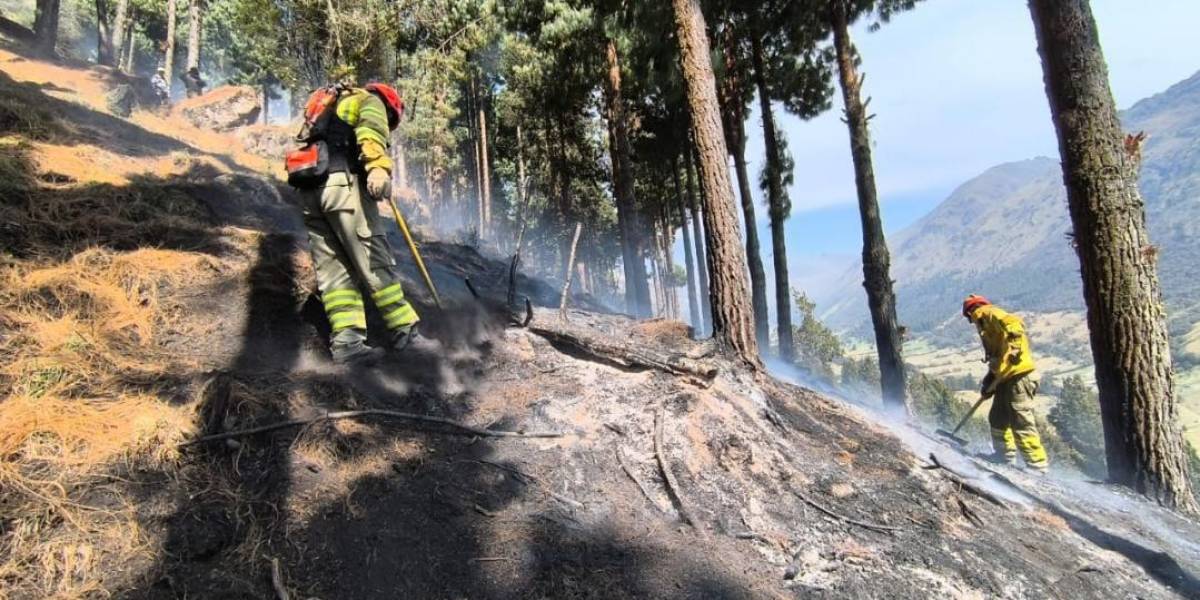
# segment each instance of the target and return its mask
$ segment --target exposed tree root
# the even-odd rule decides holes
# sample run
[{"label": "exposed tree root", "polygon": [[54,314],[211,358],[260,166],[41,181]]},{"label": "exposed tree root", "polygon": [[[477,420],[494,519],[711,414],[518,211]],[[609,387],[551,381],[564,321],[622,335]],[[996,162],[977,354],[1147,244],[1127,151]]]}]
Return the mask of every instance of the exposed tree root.
[{"label": "exposed tree root", "polygon": [[679,491],[678,483],[669,467],[663,448],[663,430],[664,408],[661,404],[655,412],[654,436],[654,447],[656,459],[661,470],[668,493],[677,506],[681,517],[703,537],[706,533],[689,511]]},{"label": "exposed tree root", "polygon": [[382,409],[364,409],[360,410],[330,412],[323,415],[306,419],[297,419],[273,423],[257,427],[214,434],[205,436],[179,444],[180,447],[252,435],[270,431],[325,421],[372,416],[385,417],[445,425],[458,429],[464,434],[487,437],[551,438],[565,436],[563,432],[551,431],[522,432],[484,429],[456,421],[439,417]]},{"label": "exposed tree root", "polygon": [[934,465],[930,468],[942,470],[946,476],[953,481],[962,489],[972,493],[1002,508],[1009,508],[1008,503],[996,495],[966,481],[966,476],[953,470],[940,462],[934,453],[930,453],[929,458]]},{"label": "exposed tree root", "polygon": [[654,498],[645,484],[641,480],[627,463],[624,453],[620,446],[616,446],[615,451],[619,464],[627,475],[637,486],[645,498],[660,512],[665,512]]},{"label": "exposed tree root", "polygon": [[809,505],[821,512],[835,519],[867,529],[885,533],[904,530],[905,528],[901,527],[871,523],[857,520],[840,514],[828,508],[809,497],[799,490],[791,489],[792,493]]},{"label": "exposed tree root", "polygon": [[271,558],[271,574],[272,584],[278,600],[290,600],[290,595],[285,585],[280,565],[279,558]]}]

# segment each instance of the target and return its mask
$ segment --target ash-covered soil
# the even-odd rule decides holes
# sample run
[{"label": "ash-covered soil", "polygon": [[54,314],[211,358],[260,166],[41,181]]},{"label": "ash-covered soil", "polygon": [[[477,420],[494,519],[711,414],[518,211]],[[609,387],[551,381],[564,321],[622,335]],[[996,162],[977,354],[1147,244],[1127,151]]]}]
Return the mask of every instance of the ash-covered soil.
[{"label": "ash-covered soil", "polygon": [[[1196,595],[1196,525],[1144,504],[1089,483],[1037,482],[1018,472],[1004,472],[1010,486],[947,447],[901,429],[901,438],[860,409],[728,363],[704,342],[691,341],[683,325],[572,309],[564,323],[556,310],[538,308],[528,329],[502,310],[507,265],[462,246],[427,243],[446,308],[433,308],[411,268],[407,285],[425,318],[423,344],[372,369],[346,372],[325,360],[322,315],[310,296],[311,278],[304,247],[294,231],[263,236],[246,276],[227,279],[192,303],[194,319],[217,325],[212,335],[175,339],[179,353],[200,342],[214,361],[186,384],[209,434],[343,410],[384,409],[444,417],[489,430],[563,433],[553,438],[480,437],[435,424],[372,417],[326,421],[192,447],[180,474],[149,495],[144,527],[164,537],[164,554],[127,587],[126,597],[269,597],[272,559],[279,561],[284,586],[302,598],[872,598],[1081,598],[1163,598]],[[569,339],[599,340],[691,366],[702,374],[678,374],[596,354]],[[521,289],[545,305],[550,285]],[[930,466],[929,452],[965,479]],[[472,277],[483,298],[472,298],[461,278]]]},{"label": "ash-covered soil", "polygon": [[[674,322],[627,320],[587,297],[575,297],[565,323],[553,309],[538,308],[526,328],[503,307],[509,265],[464,246],[428,240],[423,247],[446,306],[435,308],[398,240],[393,240],[410,295],[425,318],[423,344],[368,371],[332,367],[324,351],[327,331],[290,192],[217,151],[233,142],[183,130],[152,114],[134,115],[144,128],[86,103],[106,85],[97,74],[33,61],[4,52],[0,95],[43,110],[54,131],[16,131],[2,154],[23,179],[5,199],[0,241],[20,268],[40,273],[94,247],[110,255],[154,248],[196,268],[185,278],[112,295],[153,311],[154,337],[113,336],[122,355],[91,356],[79,339],[42,354],[104,367],[103,392],[132,399],[189,418],[163,419],[162,441],[297,421],[271,431],[189,446],[155,461],[117,460],[75,474],[54,497],[0,489],[0,564],[17,566],[0,573],[0,597],[245,598],[362,598],[1200,598],[1198,525],[1101,485],[1060,477],[1041,482],[1015,470],[987,468],[904,425],[889,426],[862,409],[733,365]],[[557,437],[494,437],[431,421],[382,415],[327,420],[327,412],[398,410],[493,431],[559,433]],[[557,305],[556,285],[521,276],[518,295],[541,307]],[[17,466],[47,476],[35,452]],[[29,335],[23,322],[7,319],[4,330]],[[62,397],[83,404],[93,395],[67,390]],[[55,306],[65,324],[77,305]]]}]

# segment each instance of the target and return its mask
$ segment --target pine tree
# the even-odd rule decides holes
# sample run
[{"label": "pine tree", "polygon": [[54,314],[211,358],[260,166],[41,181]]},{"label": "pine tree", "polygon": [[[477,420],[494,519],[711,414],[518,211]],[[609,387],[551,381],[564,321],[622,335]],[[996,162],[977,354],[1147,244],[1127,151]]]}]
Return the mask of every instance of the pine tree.
[{"label": "pine tree", "polygon": [[1164,306],[1156,272],[1155,253],[1147,235],[1144,205],[1136,184],[1140,158],[1140,139],[1123,137],[1089,0],[1029,0],[1040,55],[1046,90],[1058,140],[1076,249],[1080,261],[1090,338],[1104,428],[1109,479],[1130,487],[1164,505],[1188,512],[1198,512],[1188,475],[1188,459],[1180,428]]},{"label": "pine tree", "polygon": [[60,13],[61,0],[37,0],[34,27],[36,38],[36,46],[39,51],[45,54],[51,55],[55,53],[55,47],[57,43]]},{"label": "pine tree", "polygon": [[868,99],[865,103],[860,95],[864,78],[858,71],[859,57],[849,35],[849,24],[859,16],[876,10],[885,21],[892,13],[912,7],[916,0],[877,0],[868,2],[848,0],[830,0],[828,8],[829,25],[832,30],[845,116],[844,120],[848,126],[863,238],[862,262],[864,277],[863,285],[867,294],[881,374],[881,394],[885,405],[906,412],[906,382],[904,362],[902,356],[902,340],[896,312],[896,299],[890,274],[890,257],[883,230],[872,162],[867,109]]},{"label": "pine tree", "polygon": [[722,129],[714,75],[708,52],[709,46],[705,21],[698,0],[672,0],[684,80],[700,166],[700,181],[706,200],[704,215],[707,234],[714,338],[749,365],[760,365],[745,271],[745,254],[740,241],[740,229],[735,212],[733,194],[726,161],[728,155]]}]

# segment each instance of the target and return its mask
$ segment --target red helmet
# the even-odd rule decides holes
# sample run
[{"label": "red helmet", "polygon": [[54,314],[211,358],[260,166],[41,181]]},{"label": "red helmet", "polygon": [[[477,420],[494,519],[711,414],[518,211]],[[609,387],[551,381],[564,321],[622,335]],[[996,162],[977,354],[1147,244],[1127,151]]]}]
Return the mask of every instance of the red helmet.
[{"label": "red helmet", "polygon": [[383,83],[374,82],[366,85],[365,89],[379,97],[387,107],[389,124],[389,129],[395,129],[398,125],[403,114],[404,105],[403,101],[397,91],[392,87]]},{"label": "red helmet", "polygon": [[972,312],[979,307],[991,304],[989,300],[984,297],[979,295],[971,294],[964,301],[962,307],[963,316],[969,318]]}]

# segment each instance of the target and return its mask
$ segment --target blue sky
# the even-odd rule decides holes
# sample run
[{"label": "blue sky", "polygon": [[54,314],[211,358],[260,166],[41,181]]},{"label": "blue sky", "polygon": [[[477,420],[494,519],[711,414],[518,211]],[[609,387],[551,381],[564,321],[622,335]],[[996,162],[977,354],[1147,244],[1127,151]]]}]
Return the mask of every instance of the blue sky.
[{"label": "blue sky", "polygon": [[[886,229],[891,233],[913,223],[943,200],[955,187],[997,163],[1057,154],[1028,6],[1021,0],[928,0],[874,33],[859,24],[853,33],[866,75],[864,94],[871,96],[874,163]],[[780,105],[774,110],[796,162],[795,184],[789,189],[794,209],[787,226],[790,272],[793,285],[816,294],[846,274],[846,261],[859,253],[861,241],[847,130],[840,120],[840,91],[830,112],[807,122],[785,114]],[[1200,70],[1194,27],[1200,22],[1200,2],[1193,0],[1092,0],[1117,104],[1122,109]],[[753,111],[748,120],[748,156],[752,177],[757,177],[763,156],[760,115]],[[765,207],[760,193],[758,217],[769,281],[771,259]]]}]

